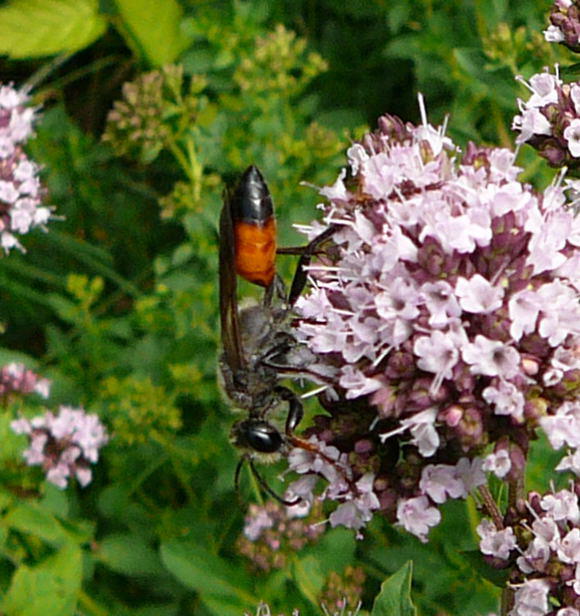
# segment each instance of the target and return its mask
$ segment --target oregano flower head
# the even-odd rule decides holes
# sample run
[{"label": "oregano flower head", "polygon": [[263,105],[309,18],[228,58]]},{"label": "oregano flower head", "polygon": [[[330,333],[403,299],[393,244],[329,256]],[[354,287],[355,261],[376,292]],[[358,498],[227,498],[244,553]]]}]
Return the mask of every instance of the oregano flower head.
[{"label": "oregano flower head", "polygon": [[[332,186],[321,188],[323,220],[301,228],[310,240],[331,227],[333,240],[322,244],[308,270],[311,288],[297,303],[296,335],[317,356],[310,377],[322,387],[319,399],[327,414],[317,416],[307,435],[321,454],[296,449],[289,458],[289,467],[304,476],[288,490],[289,497],[330,499],[340,503],[329,522],[360,529],[379,511],[423,540],[441,518],[438,506],[448,499],[461,498],[486,481],[485,470],[509,481],[521,478],[529,446],[541,422],[557,447],[556,429],[548,419],[576,415],[580,367],[580,306],[577,299],[580,282],[580,222],[570,206],[570,195],[561,175],[543,193],[520,181],[513,151],[470,144],[462,153],[441,128],[429,126],[424,114],[419,127],[388,115],[379,119],[379,128],[348,149],[348,164]],[[323,494],[317,494],[312,476],[326,479]]]}]

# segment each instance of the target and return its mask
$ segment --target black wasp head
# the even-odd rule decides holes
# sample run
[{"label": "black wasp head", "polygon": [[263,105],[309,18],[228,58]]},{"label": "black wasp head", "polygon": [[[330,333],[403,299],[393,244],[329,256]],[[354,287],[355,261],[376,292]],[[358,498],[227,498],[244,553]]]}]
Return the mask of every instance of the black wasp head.
[{"label": "black wasp head", "polygon": [[269,454],[278,452],[282,448],[283,440],[281,434],[277,429],[266,421],[254,419],[250,419],[239,422],[234,425],[232,432],[233,439],[235,444],[243,448],[247,448],[259,453]]}]

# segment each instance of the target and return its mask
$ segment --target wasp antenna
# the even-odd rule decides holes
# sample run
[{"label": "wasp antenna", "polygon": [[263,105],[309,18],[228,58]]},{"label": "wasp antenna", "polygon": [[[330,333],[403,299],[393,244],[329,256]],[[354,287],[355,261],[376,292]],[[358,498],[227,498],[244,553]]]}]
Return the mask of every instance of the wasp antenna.
[{"label": "wasp antenna", "polygon": [[252,459],[248,458],[249,465],[252,472],[254,476],[257,480],[261,488],[270,496],[282,504],[286,506],[293,506],[298,504],[303,499],[299,498],[290,501],[286,500],[275,492],[270,487],[258,471]]}]

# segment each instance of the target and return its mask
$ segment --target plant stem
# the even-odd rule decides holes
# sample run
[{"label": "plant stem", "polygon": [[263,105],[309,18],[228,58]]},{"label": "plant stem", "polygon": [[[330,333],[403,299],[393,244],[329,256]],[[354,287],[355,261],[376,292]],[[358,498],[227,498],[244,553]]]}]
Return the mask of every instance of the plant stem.
[{"label": "plant stem", "polygon": [[479,493],[483,501],[483,505],[487,513],[492,519],[497,529],[501,530],[504,528],[502,515],[487,485],[485,485],[478,488]]}]

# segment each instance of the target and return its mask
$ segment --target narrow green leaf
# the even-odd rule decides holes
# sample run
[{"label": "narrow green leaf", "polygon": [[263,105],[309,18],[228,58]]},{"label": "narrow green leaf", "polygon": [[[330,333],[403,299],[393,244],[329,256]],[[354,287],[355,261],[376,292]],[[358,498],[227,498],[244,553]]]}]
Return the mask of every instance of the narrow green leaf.
[{"label": "narrow green leaf", "polygon": [[128,575],[159,576],[163,571],[157,552],[150,547],[144,540],[134,535],[125,534],[109,535],[99,542],[98,550],[94,554],[97,559],[108,568],[119,573]]},{"label": "narrow green leaf", "polygon": [[382,583],[380,593],[375,599],[372,610],[371,616],[416,616],[416,610],[411,600],[410,594],[412,577],[412,562],[409,561],[395,573]]},{"label": "narrow green leaf", "polygon": [[219,603],[224,602],[232,606],[236,605],[240,614],[248,605],[256,604],[256,599],[251,592],[251,582],[244,570],[232,566],[224,560],[204,549],[199,544],[181,540],[174,540],[162,544],[160,549],[162,562],[165,566],[182,584],[198,592],[202,600]]},{"label": "narrow green leaf", "polygon": [[315,605],[318,603],[320,593],[324,584],[325,578],[321,570],[321,566],[317,559],[312,556],[308,556],[299,560],[294,563],[294,578],[301,592],[309,601]]},{"label": "narrow green leaf", "polygon": [[161,66],[175,61],[178,56],[184,48],[185,41],[180,29],[182,9],[177,0],[165,0],[161,2],[157,0],[114,0],[124,22],[121,33],[127,37],[129,46],[136,47],[152,66]]},{"label": "narrow green leaf", "polygon": [[7,54],[13,58],[43,57],[65,52],[72,53],[86,47],[102,35],[106,28],[106,21],[98,13],[98,0],[13,0],[6,5],[0,8],[0,53]]}]

